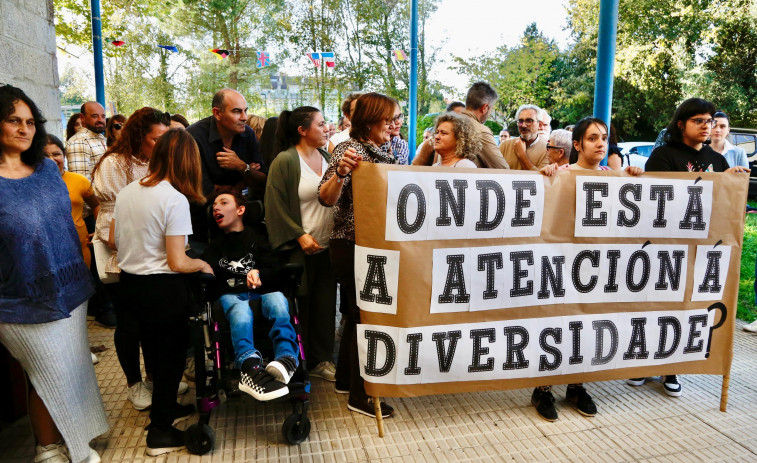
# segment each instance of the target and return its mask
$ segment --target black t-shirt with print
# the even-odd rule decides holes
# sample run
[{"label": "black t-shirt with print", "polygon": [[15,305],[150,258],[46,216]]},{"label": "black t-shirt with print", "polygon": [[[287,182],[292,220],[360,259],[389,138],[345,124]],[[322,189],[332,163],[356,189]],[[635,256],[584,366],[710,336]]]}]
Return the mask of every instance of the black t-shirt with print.
[{"label": "black t-shirt with print", "polygon": [[668,171],[677,172],[723,172],[729,168],[729,166],[724,156],[714,151],[709,145],[705,145],[698,151],[691,147],[685,144],[676,142],[670,142],[665,145],[655,148],[652,152],[645,166],[645,171],[650,172],[664,172]]}]

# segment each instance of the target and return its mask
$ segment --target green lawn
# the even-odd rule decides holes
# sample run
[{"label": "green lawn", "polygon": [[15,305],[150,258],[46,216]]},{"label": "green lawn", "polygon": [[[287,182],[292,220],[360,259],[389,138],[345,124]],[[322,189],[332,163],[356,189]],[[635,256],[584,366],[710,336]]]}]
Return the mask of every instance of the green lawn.
[{"label": "green lawn", "polygon": [[[755,258],[757,254],[757,214],[747,214],[744,232],[739,291],[737,318],[750,322],[757,318],[757,308],[755,304],[754,286]],[[750,206],[757,207],[757,202],[749,201]]]}]

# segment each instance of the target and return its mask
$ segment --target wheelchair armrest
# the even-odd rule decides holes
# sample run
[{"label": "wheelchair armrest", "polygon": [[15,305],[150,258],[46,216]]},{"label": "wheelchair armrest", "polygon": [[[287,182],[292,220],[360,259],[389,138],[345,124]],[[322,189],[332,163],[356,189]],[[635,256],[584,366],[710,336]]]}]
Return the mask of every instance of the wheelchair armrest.
[{"label": "wheelchair armrest", "polygon": [[297,289],[300,284],[302,275],[304,271],[304,265],[297,263],[286,263],[280,270],[280,276],[286,281],[286,285],[291,289]]},{"label": "wheelchair armrest", "polygon": [[210,283],[215,281],[215,275],[211,273],[196,272],[189,275],[190,279],[199,283]]}]

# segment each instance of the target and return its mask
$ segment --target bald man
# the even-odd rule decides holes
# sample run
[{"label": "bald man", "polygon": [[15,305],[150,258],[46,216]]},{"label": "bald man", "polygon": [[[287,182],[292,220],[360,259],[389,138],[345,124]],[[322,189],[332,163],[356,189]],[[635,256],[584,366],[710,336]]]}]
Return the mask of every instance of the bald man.
[{"label": "bald man", "polygon": [[84,127],[67,141],[67,150],[68,170],[84,176],[90,181],[93,168],[105,152],[107,148],[106,138],[104,134],[106,125],[105,109],[98,102],[88,101],[81,106],[80,110]]}]

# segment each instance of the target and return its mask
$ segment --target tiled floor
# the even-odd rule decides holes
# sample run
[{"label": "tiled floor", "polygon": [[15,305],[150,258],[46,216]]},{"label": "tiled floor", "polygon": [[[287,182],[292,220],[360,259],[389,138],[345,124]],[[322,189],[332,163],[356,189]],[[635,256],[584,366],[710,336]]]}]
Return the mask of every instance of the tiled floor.
[{"label": "tiled floor", "polygon": [[[530,404],[530,390],[458,394],[389,400],[396,410],[395,416],[385,421],[386,436],[378,438],[375,420],[347,411],[346,396],[333,393],[333,384],[314,378],[310,414],[312,429],[308,440],[297,446],[287,446],[281,434],[281,424],[291,411],[288,404],[259,404],[246,397],[228,402],[215,410],[210,423],[217,436],[213,452],[200,458],[183,451],[152,459],[144,455],[146,412],[137,412],[127,403],[124,380],[113,348],[112,331],[92,325],[89,330],[92,345],[104,344],[111,348],[100,355],[101,362],[95,367],[112,427],[110,432],[92,442],[105,462],[332,462],[376,461],[381,462],[487,462],[556,461],[623,462],[627,461],[670,462],[757,461],[757,336],[741,331],[742,322],[737,322],[735,337],[735,359],[731,374],[728,413],[718,411],[722,378],[715,376],[688,375],[683,378],[684,394],[679,398],[668,398],[657,381],[635,389],[618,380],[588,385],[600,412],[593,419],[581,416],[563,401],[565,387],[555,387],[560,419],[551,424],[539,418]],[[33,441],[27,420],[22,420],[0,433],[0,463],[29,462],[33,457]],[[191,389],[184,401],[194,400]]]}]

